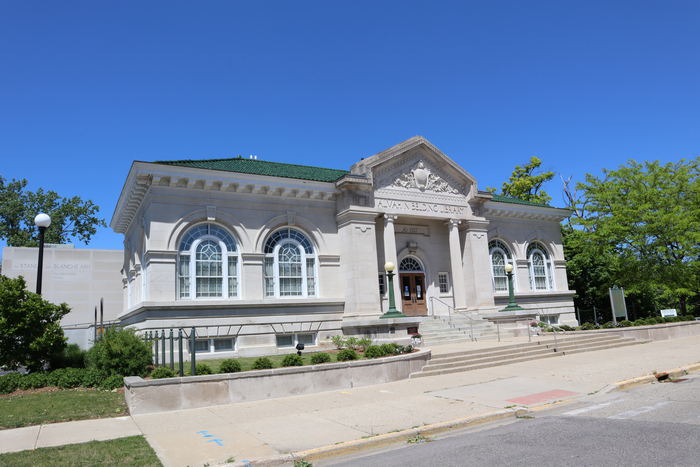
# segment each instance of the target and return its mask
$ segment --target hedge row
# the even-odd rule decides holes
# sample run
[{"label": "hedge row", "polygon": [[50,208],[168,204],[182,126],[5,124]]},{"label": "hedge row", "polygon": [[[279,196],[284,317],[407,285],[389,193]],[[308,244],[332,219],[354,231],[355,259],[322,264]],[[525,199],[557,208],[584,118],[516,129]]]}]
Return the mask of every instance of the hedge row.
[{"label": "hedge row", "polygon": [[7,394],[19,389],[24,390],[53,386],[65,389],[80,387],[91,388],[98,388],[108,390],[112,390],[123,386],[123,377],[118,375],[108,375],[95,369],[77,368],[63,368],[48,372],[35,372],[26,374],[12,373],[0,376],[0,394]]},{"label": "hedge row", "polygon": [[693,315],[683,315],[685,316],[669,317],[656,317],[644,318],[633,321],[623,320],[616,324],[610,321],[599,325],[591,323],[585,323],[575,329],[579,330],[608,329],[618,327],[625,327],[642,326],[660,324],[673,322],[692,321],[695,319]]}]

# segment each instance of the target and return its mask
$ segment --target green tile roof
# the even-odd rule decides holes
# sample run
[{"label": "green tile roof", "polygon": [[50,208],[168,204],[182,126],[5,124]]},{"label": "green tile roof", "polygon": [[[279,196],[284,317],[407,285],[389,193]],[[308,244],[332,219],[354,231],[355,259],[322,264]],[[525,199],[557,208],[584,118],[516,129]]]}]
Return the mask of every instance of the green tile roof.
[{"label": "green tile roof", "polygon": [[155,163],[160,164],[242,173],[258,175],[280,177],[315,181],[326,182],[335,182],[349,171],[292,164],[273,162],[240,157],[221,159],[195,160],[156,161]]},{"label": "green tile roof", "polygon": [[553,207],[547,204],[540,203],[508,197],[501,195],[493,194],[492,201],[507,203],[533,206],[546,207]]}]

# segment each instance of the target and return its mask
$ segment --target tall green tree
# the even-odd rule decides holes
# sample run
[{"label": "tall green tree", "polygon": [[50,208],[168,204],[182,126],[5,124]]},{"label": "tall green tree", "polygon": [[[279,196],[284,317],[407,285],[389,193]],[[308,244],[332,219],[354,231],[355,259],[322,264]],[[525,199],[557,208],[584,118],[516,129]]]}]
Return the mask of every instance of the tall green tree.
[{"label": "tall green tree", "polygon": [[41,296],[26,290],[26,283],[22,277],[15,279],[5,277],[0,275],[0,365],[12,369],[23,366],[33,370],[38,370],[55,354],[62,351],[66,344],[66,340],[60,324],[60,319],[71,310],[66,304],[56,305],[44,300]]},{"label": "tall green tree", "polygon": [[573,286],[586,302],[592,303],[605,296],[606,288],[615,284],[625,288],[632,303],[639,307],[642,314],[650,314],[662,307],[678,308],[682,314],[699,308],[697,302],[700,292],[700,157],[690,161],[662,164],[657,161],[640,163],[631,161],[616,170],[603,170],[603,178],[587,174],[584,182],[577,185],[578,196],[569,196],[577,214],[564,232],[568,270]]},{"label": "tall green tree", "polygon": [[27,183],[25,179],[8,181],[0,175],[0,239],[4,239],[9,246],[38,246],[38,230],[34,224],[34,217],[41,212],[48,214],[52,219],[50,227],[46,230],[45,241],[49,243],[67,243],[74,238],[87,244],[96,232],[98,227],[106,225],[104,219],[98,217],[99,207],[89,200],[85,201],[76,196],[69,198],[62,197],[53,191],[46,191],[41,188],[34,192],[26,189]]},{"label": "tall green tree", "polygon": [[[501,190],[501,195],[513,198],[545,204],[549,203],[552,198],[542,189],[542,185],[554,177],[554,172],[549,171],[540,173],[536,173],[537,169],[541,166],[541,160],[533,156],[527,164],[520,166],[516,166],[508,181],[503,183]],[[487,188],[487,191],[496,192],[496,188]]]}]

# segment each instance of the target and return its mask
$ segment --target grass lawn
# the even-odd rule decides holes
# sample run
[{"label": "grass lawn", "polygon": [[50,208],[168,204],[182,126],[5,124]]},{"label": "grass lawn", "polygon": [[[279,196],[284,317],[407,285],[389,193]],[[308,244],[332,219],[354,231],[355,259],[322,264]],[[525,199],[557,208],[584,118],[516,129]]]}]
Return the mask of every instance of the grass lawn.
[{"label": "grass lawn", "polygon": [[47,466],[94,466],[117,465],[150,466],[162,466],[155,453],[146,441],[142,435],[106,441],[94,441],[85,443],[23,451],[12,453],[0,454],[0,466],[24,467]]},{"label": "grass lawn", "polygon": [[58,390],[54,392],[37,392],[14,395],[0,396],[0,429],[5,429],[56,422],[120,416],[127,414],[127,409],[123,394],[108,391],[84,389],[75,390]]}]

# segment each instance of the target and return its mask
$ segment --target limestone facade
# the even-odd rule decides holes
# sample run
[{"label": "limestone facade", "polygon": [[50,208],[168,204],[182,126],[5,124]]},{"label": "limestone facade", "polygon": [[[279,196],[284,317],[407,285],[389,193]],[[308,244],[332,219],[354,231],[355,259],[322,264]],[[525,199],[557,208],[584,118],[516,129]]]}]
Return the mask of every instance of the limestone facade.
[{"label": "limestone facade", "polygon": [[397,308],[412,317],[405,322],[417,325],[424,316],[466,313],[476,317],[503,308],[508,294],[502,288],[499,265],[492,266],[494,245],[509,251],[502,257],[515,265],[516,297],[521,305],[562,324],[574,322],[573,291],[568,290],[559,224],[568,214],[566,210],[503,199],[477,189],[477,180],[424,138],[415,137],[359,162],[345,172],[242,159],[202,161],[134,162],[129,173],[110,225],[124,236],[122,323],[143,330],[196,326],[203,356],[251,355],[274,352],[287,353],[297,341],[312,347],[328,343],[331,336],[345,332],[370,336],[377,340],[409,337],[401,321],[382,321],[380,317],[388,308],[386,262],[393,262],[397,269],[393,282]]}]

